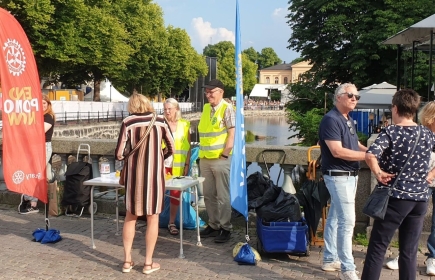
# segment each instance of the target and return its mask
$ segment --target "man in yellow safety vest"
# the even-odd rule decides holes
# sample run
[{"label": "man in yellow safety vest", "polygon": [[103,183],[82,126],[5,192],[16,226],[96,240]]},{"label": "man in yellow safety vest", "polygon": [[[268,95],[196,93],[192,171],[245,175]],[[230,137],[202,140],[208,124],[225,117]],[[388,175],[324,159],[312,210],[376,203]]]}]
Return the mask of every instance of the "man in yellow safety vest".
[{"label": "man in yellow safety vest", "polygon": [[207,227],[201,231],[201,237],[215,237],[214,241],[217,243],[222,243],[226,242],[230,239],[232,226],[231,221],[230,182],[230,173],[231,155],[234,142],[235,124],[235,112],[232,105],[223,100],[224,90],[224,85],[220,80],[214,79],[204,86],[206,97],[209,103],[205,104],[198,127],[200,142],[200,149],[199,153],[200,163],[200,170],[201,176],[205,178],[203,191],[204,197],[204,201],[209,219]]}]

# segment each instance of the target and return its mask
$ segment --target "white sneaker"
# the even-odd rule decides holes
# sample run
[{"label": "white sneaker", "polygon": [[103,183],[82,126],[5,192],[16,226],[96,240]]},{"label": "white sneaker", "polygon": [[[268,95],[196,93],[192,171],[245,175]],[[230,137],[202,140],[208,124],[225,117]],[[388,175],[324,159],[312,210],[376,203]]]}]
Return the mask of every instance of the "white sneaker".
[{"label": "white sneaker", "polygon": [[392,270],[397,270],[399,269],[398,262],[398,257],[399,259],[398,255],[396,258],[386,263],[386,267]]},{"label": "white sneaker", "polygon": [[435,276],[435,259],[433,258],[428,258],[426,261],[426,267],[427,267],[426,271],[427,275],[434,276]]},{"label": "white sneaker", "polygon": [[360,280],[360,279],[357,275],[356,271],[347,271],[343,272],[340,272],[339,276],[341,280]]},{"label": "white sneaker", "polygon": [[341,262],[339,261],[333,261],[335,262],[328,263],[324,263],[321,268],[323,271],[327,271],[331,272],[336,271],[341,271]]}]

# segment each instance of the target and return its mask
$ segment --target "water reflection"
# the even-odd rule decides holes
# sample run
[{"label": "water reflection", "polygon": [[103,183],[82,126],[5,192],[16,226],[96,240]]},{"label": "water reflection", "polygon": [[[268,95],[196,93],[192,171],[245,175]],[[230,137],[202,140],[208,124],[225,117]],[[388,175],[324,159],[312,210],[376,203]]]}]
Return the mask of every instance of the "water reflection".
[{"label": "water reflection", "polygon": [[[245,140],[247,144],[254,145],[289,145],[300,142],[296,138],[286,139],[289,137],[298,133],[294,131],[289,131],[289,125],[286,121],[286,116],[253,116],[251,117],[245,117],[245,126],[246,136]],[[199,142],[199,139],[197,131],[197,122],[192,122],[191,130],[192,128],[191,140],[194,141]]]},{"label": "water reflection", "polygon": [[246,142],[252,145],[290,145],[294,143],[299,143],[298,139],[294,138],[289,139],[287,138],[297,133],[297,132],[289,130],[289,125],[285,116],[275,116],[267,117],[261,116],[263,117],[245,117],[245,129],[247,132]]}]

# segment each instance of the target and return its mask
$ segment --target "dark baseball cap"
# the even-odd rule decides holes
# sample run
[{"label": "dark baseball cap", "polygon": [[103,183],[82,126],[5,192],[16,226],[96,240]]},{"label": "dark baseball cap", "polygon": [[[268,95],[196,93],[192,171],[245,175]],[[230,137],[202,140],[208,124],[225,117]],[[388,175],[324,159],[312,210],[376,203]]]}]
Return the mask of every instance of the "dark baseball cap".
[{"label": "dark baseball cap", "polygon": [[213,80],[210,80],[207,84],[202,87],[205,88],[212,89],[216,88],[216,87],[221,89],[224,90],[224,86],[222,82],[220,80],[216,79],[211,79]]}]

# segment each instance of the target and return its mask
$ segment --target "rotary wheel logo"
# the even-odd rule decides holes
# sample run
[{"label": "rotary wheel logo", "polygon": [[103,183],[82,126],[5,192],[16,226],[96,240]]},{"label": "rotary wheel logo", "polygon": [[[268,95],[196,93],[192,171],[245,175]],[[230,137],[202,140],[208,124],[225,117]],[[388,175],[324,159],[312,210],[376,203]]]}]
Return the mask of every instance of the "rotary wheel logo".
[{"label": "rotary wheel logo", "polygon": [[18,42],[18,41],[14,39],[14,40],[9,39],[4,43],[3,50],[5,54],[6,60],[7,66],[8,64],[9,72],[14,76],[20,76],[25,69],[26,63],[26,57],[22,47],[21,46]]},{"label": "rotary wheel logo", "polygon": [[23,182],[24,180],[24,172],[20,170],[16,171],[12,176],[12,179],[15,184],[19,184]]}]

